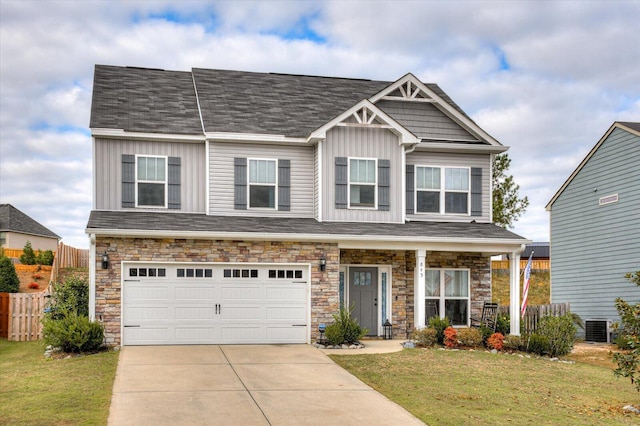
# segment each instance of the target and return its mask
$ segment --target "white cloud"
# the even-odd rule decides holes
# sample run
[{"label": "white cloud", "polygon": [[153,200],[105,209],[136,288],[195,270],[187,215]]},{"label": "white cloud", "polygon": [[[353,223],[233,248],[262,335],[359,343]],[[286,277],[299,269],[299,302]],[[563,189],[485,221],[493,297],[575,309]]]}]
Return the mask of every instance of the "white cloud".
[{"label": "white cloud", "polygon": [[395,80],[409,71],[426,81],[438,83],[479,125],[511,149],[512,173],[532,203],[528,211],[514,229],[532,240],[548,240],[548,218],[544,205],[614,120],[640,121],[640,29],[637,24],[640,3],[633,1],[502,2],[498,1],[438,2],[216,2],[194,1],[47,2],[1,0],[0,6],[0,197],[29,214],[38,215],[44,225],[81,246],[87,246],[84,230],[91,205],[91,145],[87,135],[94,64],[125,65],[183,70],[199,67]]}]

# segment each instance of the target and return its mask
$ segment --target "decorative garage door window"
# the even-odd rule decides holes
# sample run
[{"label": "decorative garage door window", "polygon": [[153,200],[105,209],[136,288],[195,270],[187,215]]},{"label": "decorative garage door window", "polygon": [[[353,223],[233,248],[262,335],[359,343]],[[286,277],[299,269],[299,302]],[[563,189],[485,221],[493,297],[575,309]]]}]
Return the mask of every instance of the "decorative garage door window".
[{"label": "decorative garage door window", "polygon": [[302,279],[303,275],[302,270],[286,269],[269,269],[268,275],[270,279]]},{"label": "decorative garage door window", "polygon": [[148,268],[129,268],[129,276],[132,277],[166,277],[166,268]]},{"label": "decorative garage door window", "polygon": [[178,268],[176,271],[177,278],[213,278],[213,270],[209,268]]},{"label": "decorative garage door window", "polygon": [[258,269],[224,269],[223,274],[224,278],[258,278]]}]

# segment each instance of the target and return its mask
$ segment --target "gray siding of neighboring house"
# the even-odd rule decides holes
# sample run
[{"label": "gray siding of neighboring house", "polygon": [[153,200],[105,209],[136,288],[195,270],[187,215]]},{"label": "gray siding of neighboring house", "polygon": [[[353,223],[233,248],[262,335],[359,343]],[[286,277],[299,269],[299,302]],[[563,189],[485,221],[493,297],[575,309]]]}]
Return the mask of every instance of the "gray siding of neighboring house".
[{"label": "gray siding of neighboring house", "polygon": [[[403,222],[402,187],[402,173],[401,169],[403,149],[399,144],[399,137],[386,129],[367,127],[335,127],[328,132],[322,147],[322,185],[323,189],[322,210],[322,221],[355,221],[383,223],[389,222],[398,223]],[[335,161],[336,157],[346,157],[373,158],[390,161],[389,178],[389,211],[383,211],[371,209],[336,209],[336,198]]]},{"label": "gray siding of neighboring house", "polygon": [[122,154],[141,155],[158,155],[181,158],[180,174],[181,182],[181,209],[172,211],[200,213],[205,213],[206,172],[205,165],[205,143],[162,142],[152,141],[115,140],[99,138],[95,138],[94,147],[95,201],[95,210],[122,210]]},{"label": "gray siding of neighboring house", "polygon": [[[210,143],[210,191],[209,195],[210,209],[210,214],[217,215],[254,216],[258,215],[264,217],[314,217],[314,167],[313,148],[309,146],[298,146],[265,144],[219,143]],[[258,209],[251,209],[239,210],[234,208],[235,189],[234,184],[234,158],[258,158],[282,160],[290,160],[290,211]]]},{"label": "gray siding of neighboring house", "polygon": [[421,213],[422,214],[408,214],[406,219],[418,221],[422,220],[435,221],[458,222],[468,222],[472,220],[479,222],[490,222],[491,204],[490,195],[491,187],[491,156],[488,154],[462,154],[440,153],[415,151],[407,155],[406,165],[409,165],[480,168],[482,169],[482,216],[474,216],[455,214],[446,215]]},{"label": "gray siding of neighboring house", "polygon": [[381,100],[376,105],[419,138],[424,139],[430,139],[464,141],[477,141],[477,139],[465,130],[431,103],[419,102],[395,101]]},{"label": "gray siding of neighboring house", "polygon": [[[628,302],[640,303],[640,289],[624,278],[624,274],[640,269],[640,138],[620,129],[615,129],[608,137],[555,201],[551,207],[551,298],[553,303],[570,302],[572,311],[580,315],[582,319],[601,318],[619,320],[614,304],[616,298],[621,297]],[[599,206],[599,198],[618,193],[619,199],[617,203]]]}]

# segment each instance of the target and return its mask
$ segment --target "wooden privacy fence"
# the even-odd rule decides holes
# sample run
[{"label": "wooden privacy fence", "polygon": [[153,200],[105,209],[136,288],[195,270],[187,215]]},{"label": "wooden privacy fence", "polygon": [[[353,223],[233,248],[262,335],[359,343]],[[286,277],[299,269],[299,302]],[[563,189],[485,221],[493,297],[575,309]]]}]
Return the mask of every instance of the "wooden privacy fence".
[{"label": "wooden privacy fence", "polygon": [[16,249],[4,248],[2,251],[6,257],[11,258],[18,258],[23,254],[23,250],[21,249]]},{"label": "wooden privacy fence", "polygon": [[[550,270],[550,260],[540,259],[532,259],[532,270]],[[510,260],[494,260],[491,262],[492,266],[492,270],[510,270]],[[528,259],[520,259],[520,269],[525,269]]]},{"label": "wooden privacy fence", "polygon": [[57,281],[59,270],[62,268],[88,268],[89,264],[89,249],[80,249],[63,244],[61,241],[58,245],[58,249],[54,258],[53,267],[50,280],[50,284],[54,283]]},{"label": "wooden privacy fence", "polygon": [[45,293],[0,293],[0,337],[4,337],[11,341],[27,341],[38,340],[42,338],[42,325],[41,320],[43,315],[46,302]]},{"label": "wooden privacy fence", "polygon": [[[540,305],[529,305],[526,309],[525,316],[521,318],[521,332],[524,334],[530,334],[535,332],[539,321],[542,317],[549,316],[554,316],[558,317],[570,313],[570,303],[554,303],[556,304]],[[509,314],[509,306],[499,306],[499,313],[504,313]]]}]

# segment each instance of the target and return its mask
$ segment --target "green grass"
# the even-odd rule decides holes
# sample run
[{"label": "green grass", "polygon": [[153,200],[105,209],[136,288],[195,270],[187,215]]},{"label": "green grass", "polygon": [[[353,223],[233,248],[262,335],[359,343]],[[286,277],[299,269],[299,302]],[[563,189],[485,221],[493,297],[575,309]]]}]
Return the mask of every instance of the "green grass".
[{"label": "green grass", "polygon": [[333,360],[369,385],[406,409],[427,424],[450,425],[495,425],[508,424],[557,425],[572,424],[581,425],[638,424],[640,416],[624,413],[620,407],[629,404],[640,404],[640,397],[628,380],[615,379],[611,369],[582,363],[567,364],[532,358],[488,353],[484,351],[457,351],[430,349],[406,349],[401,352],[377,355],[331,356]]},{"label": "green grass", "polygon": [[105,425],[107,421],[112,389],[119,354],[113,351],[65,359],[44,359],[44,343],[40,341],[36,342],[10,342],[5,339],[0,339],[0,424],[24,425]]},{"label": "green grass", "polygon": [[[531,274],[530,285],[528,295],[528,305],[545,305],[550,303],[550,271],[533,271]],[[509,305],[510,301],[510,278],[509,271],[497,270],[492,270],[492,301],[504,305]],[[522,278],[520,291],[522,292]]]}]

